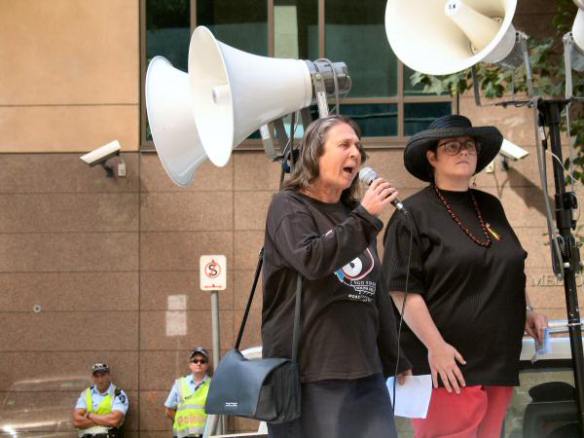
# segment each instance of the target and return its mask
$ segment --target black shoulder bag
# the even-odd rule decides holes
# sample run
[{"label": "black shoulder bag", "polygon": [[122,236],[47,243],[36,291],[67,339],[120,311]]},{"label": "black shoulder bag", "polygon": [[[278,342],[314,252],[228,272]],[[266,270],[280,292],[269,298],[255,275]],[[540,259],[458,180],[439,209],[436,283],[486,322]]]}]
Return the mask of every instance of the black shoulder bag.
[{"label": "black shoulder bag", "polygon": [[272,423],[281,423],[291,421],[299,417],[301,412],[299,368],[297,360],[300,330],[300,320],[302,277],[298,273],[296,289],[294,324],[292,344],[292,358],[269,358],[248,360],[238,351],[263,262],[263,249],[261,249],[252,287],[234,348],[229,351],[220,362],[212,379],[207,398],[205,410],[209,414],[247,417]]}]

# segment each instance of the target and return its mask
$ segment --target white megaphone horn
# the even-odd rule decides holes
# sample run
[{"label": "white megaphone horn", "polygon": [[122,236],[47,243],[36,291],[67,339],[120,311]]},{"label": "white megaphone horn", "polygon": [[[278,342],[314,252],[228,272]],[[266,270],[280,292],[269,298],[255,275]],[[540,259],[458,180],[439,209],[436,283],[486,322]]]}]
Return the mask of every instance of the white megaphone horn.
[{"label": "white megaphone horn", "polygon": [[385,23],[386,33],[393,51],[400,60],[413,70],[432,75],[441,75],[452,74],[468,68],[480,62],[501,63],[517,67],[525,60],[522,53],[518,53],[516,42],[520,36],[526,38],[523,34],[516,32],[512,24],[518,0],[388,0],[386,8]]},{"label": "white megaphone horn", "polygon": [[[580,72],[584,72],[584,0],[574,0],[579,8],[573,23],[571,31],[565,34],[563,38],[564,50],[565,85],[565,96],[568,100],[573,97],[573,83],[572,70]],[[582,96],[578,96],[577,99],[581,100]]]},{"label": "white megaphone horn", "polygon": [[150,128],[155,146],[162,164],[170,178],[179,186],[188,186],[192,181],[195,171],[207,158],[200,141],[193,117],[189,78],[187,74],[173,67],[167,59],[161,56],[156,56],[150,62],[147,70],[145,91],[147,112]]},{"label": "white megaphone horn", "polygon": [[188,67],[193,100],[193,115],[203,148],[213,164],[223,166],[228,162],[233,148],[239,144],[262,125],[306,107],[312,103],[318,92],[329,94],[335,91],[334,83],[338,84],[338,94],[346,94],[351,86],[345,63],[315,62],[293,59],[282,59],[259,56],[236,49],[217,40],[207,28],[201,26],[196,28],[191,37]]}]

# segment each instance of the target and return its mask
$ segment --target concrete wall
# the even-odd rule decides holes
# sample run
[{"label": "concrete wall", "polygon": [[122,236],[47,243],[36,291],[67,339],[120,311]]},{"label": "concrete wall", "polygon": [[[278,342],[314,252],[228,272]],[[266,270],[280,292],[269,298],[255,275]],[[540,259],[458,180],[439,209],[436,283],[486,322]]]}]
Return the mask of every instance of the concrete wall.
[{"label": "concrete wall", "polygon": [[[10,385],[24,379],[87,374],[89,364],[103,360],[111,364],[116,381],[127,390],[133,404],[127,429],[160,436],[168,427],[161,408],[173,379],[186,371],[185,361],[190,347],[201,344],[211,347],[210,297],[199,289],[198,256],[211,253],[226,254],[228,265],[228,289],[220,295],[223,352],[231,346],[240,321],[262,240],[265,214],[269,200],[277,188],[279,171],[261,152],[235,153],[228,167],[219,169],[207,164],[201,168],[192,187],[182,191],[171,184],[154,154],[124,153],[129,175],[124,179],[106,179],[102,168],[87,169],[76,154],[4,155],[0,160],[0,314],[0,400],[10,389]],[[551,279],[549,249],[546,242],[541,190],[537,186],[535,150],[522,143],[532,154],[509,171],[478,176],[477,186],[499,196],[516,231],[529,254],[526,281],[535,306],[554,318],[565,318],[563,289]],[[402,170],[402,149],[371,151],[371,165],[392,179],[405,198],[422,185]],[[255,302],[243,345],[259,345],[261,294]],[[173,335],[182,315],[169,311],[169,298],[186,296],[184,334]],[[72,401],[76,393],[54,394]]]},{"label": "concrete wall", "polygon": [[139,140],[139,0],[105,0],[96,2],[88,0],[0,0],[0,152],[43,152],[86,151],[117,138],[125,150],[138,150]]},{"label": "concrete wall", "polygon": [[[229,165],[221,170],[208,164],[199,169],[195,183],[188,190],[180,190],[169,181],[155,154],[124,153],[129,175],[122,179],[107,179],[102,168],[87,168],[75,154],[7,154],[0,158],[0,340],[0,400],[14,391],[14,384],[23,380],[86,375],[91,362],[106,361],[112,366],[115,380],[127,391],[132,402],[127,431],[167,431],[168,423],[163,416],[162,404],[174,379],[185,372],[189,349],[196,345],[211,346],[210,295],[199,290],[198,266],[200,254],[224,253],[228,260],[228,289],[220,294],[222,349],[227,350],[231,345],[245,305],[263,235],[265,208],[277,186],[279,174],[277,165],[268,163],[263,153],[236,154]],[[259,293],[244,341],[245,346],[257,345],[259,341],[259,311],[262,297]],[[184,309],[169,311],[169,301],[178,296],[186,297]],[[74,401],[76,392],[49,391],[55,399]],[[181,316],[185,316],[186,326],[181,326]]]}]

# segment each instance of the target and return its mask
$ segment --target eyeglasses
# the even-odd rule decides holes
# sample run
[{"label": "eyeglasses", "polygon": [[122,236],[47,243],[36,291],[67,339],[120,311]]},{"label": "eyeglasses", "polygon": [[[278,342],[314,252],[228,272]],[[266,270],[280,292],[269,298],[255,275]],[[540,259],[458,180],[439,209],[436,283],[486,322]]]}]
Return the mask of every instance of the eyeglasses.
[{"label": "eyeglasses", "polygon": [[469,154],[473,155],[477,154],[480,150],[479,145],[473,140],[467,140],[463,142],[453,140],[438,145],[438,147],[442,147],[447,154],[452,156],[457,155],[463,150],[467,151]]},{"label": "eyeglasses", "polygon": [[201,359],[195,359],[191,361],[191,363],[196,364],[207,364],[208,362],[207,360]]}]

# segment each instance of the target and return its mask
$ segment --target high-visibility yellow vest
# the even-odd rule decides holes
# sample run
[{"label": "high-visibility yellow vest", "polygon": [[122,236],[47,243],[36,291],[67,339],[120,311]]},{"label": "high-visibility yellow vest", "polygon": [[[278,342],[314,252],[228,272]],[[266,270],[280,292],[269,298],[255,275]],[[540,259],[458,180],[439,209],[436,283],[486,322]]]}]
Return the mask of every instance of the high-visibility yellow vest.
[{"label": "high-visibility yellow vest", "polygon": [[100,403],[95,411],[93,409],[92,396],[92,392],[91,387],[86,389],[86,397],[87,413],[95,413],[99,415],[107,415],[112,413],[113,403],[114,397],[112,396],[112,392],[115,392],[116,388],[117,387],[113,386],[113,391],[110,391],[107,395]]},{"label": "high-visibility yellow vest", "polygon": [[174,435],[180,438],[193,434],[203,434],[205,427],[207,416],[204,409],[210,384],[210,379],[205,380],[195,392],[189,384],[190,375],[176,380],[179,399],[173,425],[173,431]]}]

